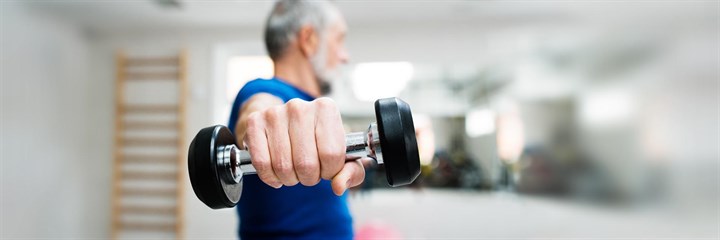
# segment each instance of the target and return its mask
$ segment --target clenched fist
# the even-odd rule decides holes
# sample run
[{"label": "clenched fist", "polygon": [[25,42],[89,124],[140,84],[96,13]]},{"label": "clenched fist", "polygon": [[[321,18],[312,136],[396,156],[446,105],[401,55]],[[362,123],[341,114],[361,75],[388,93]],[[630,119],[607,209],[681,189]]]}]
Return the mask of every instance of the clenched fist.
[{"label": "clenched fist", "polygon": [[[254,166],[260,179],[265,183],[275,188],[286,186],[293,186],[300,183],[306,186],[316,185],[322,179],[330,179],[333,191],[336,195],[342,195],[346,189],[361,184],[364,178],[364,169],[361,163],[357,161],[346,162],[345,134],[340,114],[333,100],[326,98],[319,98],[310,102],[294,99],[282,105],[282,100],[266,94],[259,95],[248,100],[249,106],[243,106],[242,111],[247,112],[238,124],[239,130],[244,130],[244,141],[248,148]],[[275,104],[267,104],[271,99]],[[251,100],[257,100],[254,106]],[[261,101],[266,104],[256,104]]]}]

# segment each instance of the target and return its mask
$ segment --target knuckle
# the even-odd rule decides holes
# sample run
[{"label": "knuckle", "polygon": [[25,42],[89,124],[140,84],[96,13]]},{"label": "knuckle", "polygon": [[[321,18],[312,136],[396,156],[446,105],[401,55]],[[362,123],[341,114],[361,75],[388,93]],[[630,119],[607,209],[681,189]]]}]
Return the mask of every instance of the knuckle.
[{"label": "knuckle", "polygon": [[265,118],[269,121],[271,121],[277,118],[276,114],[272,109],[268,109],[263,112]]},{"label": "knuckle", "polygon": [[270,162],[266,159],[260,156],[255,149],[251,147],[249,150],[251,159],[251,162],[255,168],[257,168],[261,169],[266,167],[269,163]]},{"label": "knuckle", "polygon": [[319,163],[308,158],[300,158],[302,159],[298,160],[295,166],[295,170],[297,171],[299,175],[307,176],[311,176],[319,167]]},{"label": "knuckle", "polygon": [[291,99],[287,104],[287,111],[290,116],[299,116],[305,113],[306,109],[306,103],[303,101],[299,99]]},{"label": "knuckle", "polygon": [[256,170],[259,175],[264,175],[267,171],[269,167],[269,165],[268,161],[264,160],[265,159],[259,158],[257,160],[254,158],[253,157],[252,164],[253,166]]},{"label": "knuckle", "polygon": [[277,159],[279,160],[273,162],[272,166],[275,171],[279,174],[286,175],[292,171],[293,170],[292,166],[285,161],[281,159]]},{"label": "knuckle", "polygon": [[276,121],[281,117],[282,113],[282,107],[280,106],[273,106],[265,111],[265,116],[267,119],[267,120],[272,122]]},{"label": "knuckle", "polygon": [[254,112],[249,115],[248,114],[247,123],[247,128],[254,128],[259,126],[261,122],[261,118],[260,120],[261,115],[257,112]]},{"label": "knuckle", "polygon": [[302,106],[305,101],[304,101],[301,99],[295,98],[290,100],[285,104],[289,107],[297,107]]},{"label": "knuckle", "polygon": [[341,152],[337,149],[329,147],[323,147],[321,148],[320,148],[318,153],[321,159],[322,160],[326,162],[329,161],[333,163],[342,161],[342,160],[345,156],[344,148]]},{"label": "knuckle", "polygon": [[296,171],[298,178],[303,185],[307,186],[311,186],[316,184],[320,177],[320,167],[319,162],[315,161],[305,161],[303,162],[299,162],[295,165]]},{"label": "knuckle", "polygon": [[336,107],[335,102],[331,99],[326,97],[322,97],[315,100],[315,104],[316,104],[318,109],[322,111],[331,111],[336,109]]}]

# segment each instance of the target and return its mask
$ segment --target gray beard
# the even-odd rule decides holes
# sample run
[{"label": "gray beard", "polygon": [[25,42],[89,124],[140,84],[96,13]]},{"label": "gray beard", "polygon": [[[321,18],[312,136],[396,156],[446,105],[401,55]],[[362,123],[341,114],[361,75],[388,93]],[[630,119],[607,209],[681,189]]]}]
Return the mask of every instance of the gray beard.
[{"label": "gray beard", "polygon": [[331,82],[336,77],[334,71],[328,71],[325,66],[327,59],[327,46],[323,40],[320,41],[318,51],[315,55],[310,58],[311,64],[315,73],[315,78],[320,90],[321,95],[328,95],[332,89]]}]

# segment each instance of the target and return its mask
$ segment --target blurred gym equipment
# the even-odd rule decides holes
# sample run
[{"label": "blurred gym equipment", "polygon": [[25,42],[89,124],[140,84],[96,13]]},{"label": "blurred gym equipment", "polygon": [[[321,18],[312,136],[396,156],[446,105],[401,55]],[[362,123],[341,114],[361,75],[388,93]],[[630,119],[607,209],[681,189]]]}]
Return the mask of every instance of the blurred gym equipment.
[{"label": "blurred gym equipment", "polygon": [[[180,150],[185,144],[185,116],[187,96],[187,53],[182,49],[179,54],[167,56],[150,56],[139,54],[129,57],[122,51],[118,52],[116,58],[116,83],[115,92],[116,104],[114,166],[111,233],[113,239],[124,238],[139,232],[163,233],[183,239],[184,214],[183,187],[181,163],[185,158]],[[149,92],[171,94],[145,94]]]}]

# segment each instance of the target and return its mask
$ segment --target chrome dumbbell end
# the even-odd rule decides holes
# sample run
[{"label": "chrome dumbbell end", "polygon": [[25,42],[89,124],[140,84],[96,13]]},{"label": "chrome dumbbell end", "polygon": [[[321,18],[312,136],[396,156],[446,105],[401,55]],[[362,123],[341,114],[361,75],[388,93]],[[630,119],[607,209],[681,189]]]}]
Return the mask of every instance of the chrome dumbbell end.
[{"label": "chrome dumbbell end", "polygon": [[379,164],[383,164],[383,160],[379,137],[377,130],[377,123],[371,123],[366,132],[357,132],[351,133],[346,135],[346,154],[349,159],[371,158]]}]

